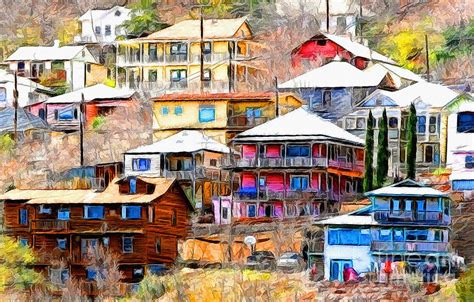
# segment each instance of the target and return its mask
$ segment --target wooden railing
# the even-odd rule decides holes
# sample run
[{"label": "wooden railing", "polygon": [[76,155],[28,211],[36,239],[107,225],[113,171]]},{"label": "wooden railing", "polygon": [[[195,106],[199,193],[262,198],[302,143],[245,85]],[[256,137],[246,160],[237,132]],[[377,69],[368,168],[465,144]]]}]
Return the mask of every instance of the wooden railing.
[{"label": "wooden railing", "polygon": [[280,157],[278,158],[245,158],[237,159],[232,162],[226,161],[227,166],[228,165],[240,167],[280,167],[284,168],[299,167],[328,167],[328,161],[326,157]]},{"label": "wooden railing", "polygon": [[322,199],[326,199],[328,196],[327,192],[315,190],[316,189],[307,188],[309,189],[297,191],[285,190],[278,191],[266,190],[258,192],[250,192],[242,191],[234,192],[233,195],[234,200],[239,201],[258,201],[281,200],[303,200]]},{"label": "wooden railing", "polygon": [[34,219],[36,220],[32,220],[32,222],[31,227],[33,231],[65,231],[69,230],[70,226],[69,221],[65,220],[49,219]]}]

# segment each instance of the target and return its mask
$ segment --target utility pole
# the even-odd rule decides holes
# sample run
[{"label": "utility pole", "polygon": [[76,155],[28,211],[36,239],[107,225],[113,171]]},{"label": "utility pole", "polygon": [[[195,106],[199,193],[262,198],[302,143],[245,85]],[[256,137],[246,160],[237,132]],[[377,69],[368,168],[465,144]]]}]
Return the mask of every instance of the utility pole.
[{"label": "utility pole", "polygon": [[362,0],[359,0],[359,27],[360,43],[363,44],[363,13],[362,4]]},{"label": "utility pole", "polygon": [[279,109],[279,100],[278,83],[278,78],[276,77],[274,78],[275,90],[275,94],[276,98],[275,103],[275,117],[279,117],[280,114]]},{"label": "utility pole", "polygon": [[15,71],[14,76],[14,89],[13,93],[14,101],[14,139],[15,144],[17,143],[18,137],[17,129],[18,123],[18,78],[17,71]]},{"label": "utility pole", "polygon": [[426,33],[425,36],[425,45],[426,59],[427,77],[427,81],[430,82],[430,73],[429,56],[429,48],[428,37]]},{"label": "utility pole", "polygon": [[326,32],[329,33],[329,18],[330,20],[329,15],[329,0],[326,0]]},{"label": "utility pole", "polygon": [[204,40],[204,31],[203,12],[203,7],[202,5],[198,8],[200,8],[200,90],[201,94],[203,93],[204,89]]},{"label": "utility pole", "polygon": [[229,85],[228,92],[231,93],[233,89],[233,78],[232,61],[232,52],[235,50],[230,46],[230,42],[228,47],[229,51],[229,63],[228,61],[229,66],[228,71]]},{"label": "utility pole", "polygon": [[84,131],[85,113],[84,106],[85,102],[84,95],[85,94],[81,93],[81,97],[79,118],[80,142],[80,166],[83,167],[84,165]]}]

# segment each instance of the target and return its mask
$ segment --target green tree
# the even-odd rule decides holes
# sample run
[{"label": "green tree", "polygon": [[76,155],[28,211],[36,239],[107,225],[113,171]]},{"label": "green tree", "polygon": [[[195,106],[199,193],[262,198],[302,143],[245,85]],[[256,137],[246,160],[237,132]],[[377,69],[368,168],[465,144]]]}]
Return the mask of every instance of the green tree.
[{"label": "green tree", "polygon": [[406,156],[407,154],[406,167],[406,172],[407,178],[415,179],[416,171],[416,160],[417,142],[417,138],[416,129],[417,123],[416,108],[413,102],[410,106],[410,110],[408,119],[407,132],[407,149]]},{"label": "green tree", "polygon": [[146,33],[152,33],[160,30],[169,26],[166,23],[162,22],[158,14],[157,7],[158,3],[157,0],[141,0],[131,5],[131,16],[130,20],[124,21],[121,27],[124,28],[128,35],[140,36]]},{"label": "green tree", "polygon": [[464,55],[471,55],[474,48],[474,41],[472,38],[474,35],[474,19],[470,19],[468,24],[462,24],[459,26],[452,26],[445,29],[442,33],[445,41],[442,47],[434,51],[437,60],[440,61],[448,60],[454,58]]},{"label": "green tree", "polygon": [[376,186],[381,188],[384,184],[387,176],[388,170],[388,161],[389,157],[388,142],[388,125],[386,109],[384,108],[381,121],[379,125],[378,141],[377,154],[376,181]]},{"label": "green tree", "polygon": [[365,143],[365,173],[364,177],[363,186],[364,192],[372,191],[373,187],[373,163],[374,141],[374,118],[371,111],[370,109],[367,124]]}]

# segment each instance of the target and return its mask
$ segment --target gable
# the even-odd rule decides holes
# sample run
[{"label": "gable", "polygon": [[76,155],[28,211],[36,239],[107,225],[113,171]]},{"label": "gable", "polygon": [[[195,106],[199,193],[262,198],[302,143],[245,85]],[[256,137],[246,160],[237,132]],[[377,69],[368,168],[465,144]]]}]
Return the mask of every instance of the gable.
[{"label": "gable", "polygon": [[247,22],[244,22],[238,29],[233,36],[233,37],[247,39],[252,37],[252,32]]},{"label": "gable", "polygon": [[92,54],[87,47],[84,47],[83,49],[76,54],[72,60],[76,60],[89,63],[98,63]]}]

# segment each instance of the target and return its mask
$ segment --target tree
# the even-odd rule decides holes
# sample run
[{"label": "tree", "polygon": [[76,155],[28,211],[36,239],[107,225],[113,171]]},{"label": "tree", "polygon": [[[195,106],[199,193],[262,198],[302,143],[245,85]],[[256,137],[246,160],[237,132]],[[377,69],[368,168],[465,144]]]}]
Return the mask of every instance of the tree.
[{"label": "tree", "polygon": [[381,121],[379,125],[378,141],[377,154],[376,182],[376,187],[382,187],[384,184],[387,176],[388,170],[388,160],[389,156],[388,143],[388,125],[386,109],[384,108]]},{"label": "tree", "polygon": [[416,162],[417,140],[416,128],[417,122],[416,109],[414,103],[410,104],[410,109],[407,128],[407,149],[406,156],[407,154],[406,167],[407,171],[406,172],[407,178],[415,179],[416,171]]},{"label": "tree", "polygon": [[158,16],[157,7],[158,3],[157,0],[141,0],[131,5],[131,16],[130,20],[124,21],[121,27],[124,28],[128,35],[139,36],[143,35],[145,33],[152,33],[160,30],[169,26],[166,23],[162,22],[159,15]]},{"label": "tree", "polygon": [[88,268],[96,271],[95,279],[99,293],[99,297],[103,299],[108,299],[117,297],[121,295],[120,290],[120,282],[123,277],[123,273],[119,270],[118,255],[113,254],[109,249],[101,245],[92,247],[89,247],[87,252]]},{"label": "tree", "polygon": [[374,141],[374,130],[373,128],[375,120],[370,109],[367,124],[366,136],[365,145],[365,173],[364,177],[363,186],[364,192],[372,191],[373,187],[373,163]]}]

